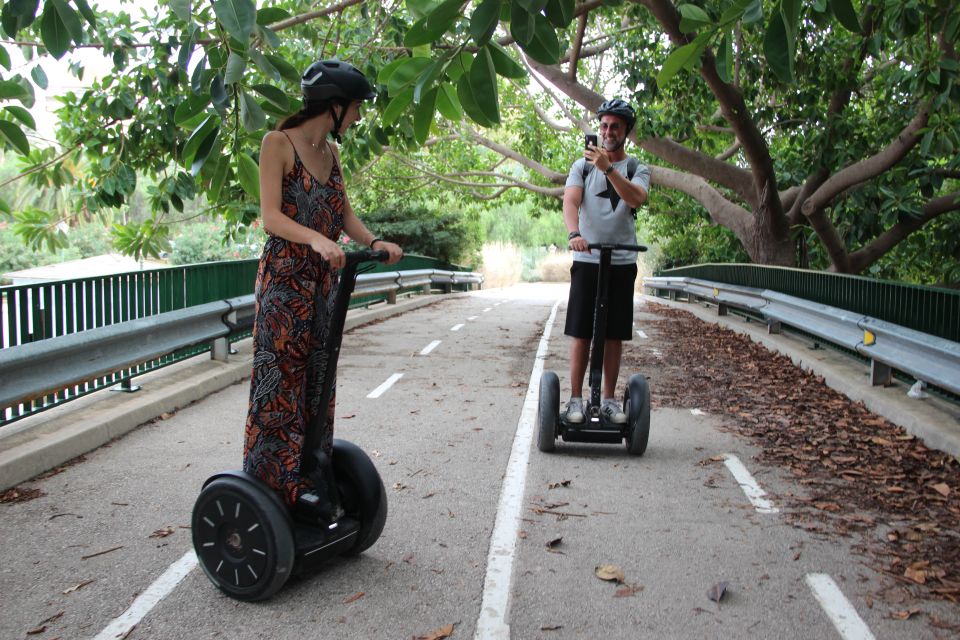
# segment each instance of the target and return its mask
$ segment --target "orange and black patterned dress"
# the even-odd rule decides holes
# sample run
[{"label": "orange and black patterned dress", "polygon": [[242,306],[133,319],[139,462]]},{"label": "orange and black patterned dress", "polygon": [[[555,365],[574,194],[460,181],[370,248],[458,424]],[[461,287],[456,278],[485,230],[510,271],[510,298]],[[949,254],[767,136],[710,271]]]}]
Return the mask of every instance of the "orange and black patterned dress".
[{"label": "orange and black patterned dress", "polygon": [[[306,426],[319,411],[327,411],[326,429],[317,440],[328,453],[332,447],[335,400],[335,387],[327,407],[318,406],[325,370],[325,345],[329,338],[329,323],[338,283],[338,273],[309,246],[271,235],[266,242],[259,266],[256,284],[256,316],[253,333],[254,351],[250,399],[244,446],[244,470],[258,477],[279,493],[287,504],[292,505],[302,491],[312,489],[299,471]],[[335,241],[342,232],[345,197],[342,176],[335,160],[327,183],[322,184],[308,172],[294,148],[294,167],[283,179],[281,211],[301,224]]]}]

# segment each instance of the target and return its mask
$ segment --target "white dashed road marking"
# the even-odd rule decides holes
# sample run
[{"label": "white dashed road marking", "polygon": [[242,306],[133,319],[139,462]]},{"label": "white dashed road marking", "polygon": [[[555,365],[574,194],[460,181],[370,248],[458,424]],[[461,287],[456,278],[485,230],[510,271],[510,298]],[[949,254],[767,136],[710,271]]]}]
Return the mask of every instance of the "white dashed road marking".
[{"label": "white dashed road marking", "polygon": [[550,336],[560,301],[556,301],[546,322],[536,355],[505,475],[503,481],[497,514],[489,548],[480,613],[475,629],[474,640],[510,640],[510,629],[507,619],[515,550],[519,529],[524,492],[527,466],[534,432],[534,425],[538,402],[539,386]]},{"label": "white dashed road marking", "polygon": [[828,574],[807,574],[806,581],[812,590],[816,599],[830,619],[837,631],[844,640],[876,640],[874,636],[866,624],[860,617],[853,606],[846,598],[833,579]]},{"label": "white dashed road marking", "polygon": [[451,327],[450,331],[458,331],[465,326],[464,323],[459,323],[461,324],[457,324],[452,327]]},{"label": "white dashed road marking", "polygon": [[421,349],[420,355],[427,355],[442,343],[440,340],[435,340],[428,344],[422,351]]},{"label": "white dashed road marking", "polygon": [[759,513],[778,513],[779,509],[773,506],[773,502],[764,497],[768,494],[762,489],[739,459],[735,455],[729,454],[725,454],[725,464],[739,484],[747,497]]},{"label": "white dashed road marking", "polygon": [[383,383],[371,392],[365,397],[374,399],[379,397],[392,387],[403,375],[402,373],[394,373]]}]

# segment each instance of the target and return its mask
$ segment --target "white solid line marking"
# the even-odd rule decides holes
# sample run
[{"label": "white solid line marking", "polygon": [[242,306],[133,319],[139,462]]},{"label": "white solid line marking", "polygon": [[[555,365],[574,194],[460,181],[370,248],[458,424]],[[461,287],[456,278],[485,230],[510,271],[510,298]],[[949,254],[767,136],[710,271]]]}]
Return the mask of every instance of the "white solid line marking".
[{"label": "white solid line marking", "polygon": [[477,319],[479,317],[477,316],[471,316],[467,318],[468,321],[472,321]]},{"label": "white solid line marking", "polygon": [[420,355],[426,355],[428,354],[441,344],[441,340],[434,340],[423,349],[420,353]]},{"label": "white solid line marking", "polygon": [[638,330],[637,333],[639,337],[644,339],[648,339],[648,335],[644,332],[640,330]]},{"label": "white solid line marking", "polygon": [[461,324],[457,324],[452,327],[451,327],[450,331],[458,331],[465,326],[463,323],[459,323]]},{"label": "white solid line marking", "polygon": [[116,618],[102,631],[93,640],[113,640],[127,636],[130,632],[150,611],[157,604],[172,591],[197,564],[197,558],[195,552],[191,550],[173,564],[151,585],[139,596],[135,600],[125,612]]},{"label": "white solid line marking", "polygon": [[739,484],[747,497],[759,513],[778,513],[779,509],[773,506],[772,502],[766,498],[766,492],[762,490],[749,472],[739,459],[735,455],[729,454],[725,454],[725,464]]},{"label": "white solid line marking", "polygon": [[488,307],[488,308],[483,309],[482,313],[485,313],[490,311],[491,309],[492,311],[492,307]]},{"label": "white solid line marking", "polygon": [[540,341],[503,481],[497,514],[489,548],[482,601],[474,635],[475,640],[510,640],[510,629],[507,619],[516,542],[519,534],[520,517],[524,495],[526,471],[533,438],[535,420],[538,402],[539,386],[552,327],[560,301],[554,305],[548,318]]},{"label": "white solid line marking", "polygon": [[830,619],[840,636],[846,640],[875,640],[875,637],[831,577],[826,574],[807,574],[806,580],[818,602]]},{"label": "white solid line marking", "polygon": [[402,373],[394,373],[384,382],[366,396],[368,398],[378,398],[394,385],[403,375]]},{"label": "white solid line marking", "polygon": [[690,410],[691,414],[697,416],[701,416],[706,415],[706,413],[698,408],[695,408]]}]

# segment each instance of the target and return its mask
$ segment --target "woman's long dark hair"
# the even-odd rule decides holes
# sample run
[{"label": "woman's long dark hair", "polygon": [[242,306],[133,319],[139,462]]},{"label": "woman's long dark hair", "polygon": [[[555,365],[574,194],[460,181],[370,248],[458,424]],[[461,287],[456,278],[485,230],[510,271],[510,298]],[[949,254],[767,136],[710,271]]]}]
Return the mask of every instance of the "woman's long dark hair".
[{"label": "woman's long dark hair", "polygon": [[334,103],[344,108],[347,107],[342,100],[327,99],[329,100],[319,100],[306,102],[301,110],[289,116],[283,120],[276,126],[276,130],[281,131],[295,127],[309,120],[332,110]]}]

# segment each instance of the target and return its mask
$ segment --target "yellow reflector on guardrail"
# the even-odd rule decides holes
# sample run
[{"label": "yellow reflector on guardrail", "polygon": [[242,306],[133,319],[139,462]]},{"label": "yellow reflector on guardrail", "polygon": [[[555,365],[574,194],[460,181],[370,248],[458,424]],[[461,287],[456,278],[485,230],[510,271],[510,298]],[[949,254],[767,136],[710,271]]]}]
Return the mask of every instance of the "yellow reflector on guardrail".
[{"label": "yellow reflector on guardrail", "polygon": [[863,342],[865,346],[871,346],[876,343],[876,338],[875,334],[868,330],[864,330],[864,335]]},{"label": "yellow reflector on guardrail", "polygon": [[719,295],[719,290],[718,288],[714,288],[713,291],[713,295],[716,297],[720,296]]}]

